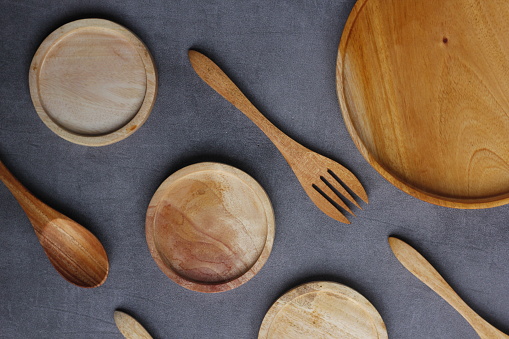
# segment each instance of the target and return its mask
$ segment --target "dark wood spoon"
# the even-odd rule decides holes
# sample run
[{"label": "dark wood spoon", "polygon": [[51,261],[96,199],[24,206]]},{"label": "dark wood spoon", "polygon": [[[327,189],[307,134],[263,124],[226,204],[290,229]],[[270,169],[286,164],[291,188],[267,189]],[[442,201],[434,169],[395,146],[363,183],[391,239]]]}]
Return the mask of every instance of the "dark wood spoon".
[{"label": "dark wood spoon", "polygon": [[109,269],[109,264],[106,252],[97,238],[89,231],[79,224],[43,203],[32,194],[20,183],[0,161],[0,179],[12,193],[27,215],[44,250],[50,261],[57,271],[68,281],[80,287],[89,288],[100,286],[106,279]]}]

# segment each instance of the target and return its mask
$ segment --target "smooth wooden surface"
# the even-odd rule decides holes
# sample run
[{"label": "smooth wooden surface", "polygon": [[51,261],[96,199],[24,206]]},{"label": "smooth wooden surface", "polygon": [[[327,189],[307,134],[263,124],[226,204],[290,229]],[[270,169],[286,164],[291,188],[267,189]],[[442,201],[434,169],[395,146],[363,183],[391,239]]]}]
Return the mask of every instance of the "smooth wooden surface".
[{"label": "smooth wooden surface", "polygon": [[390,182],[407,193],[430,203],[457,208],[484,208],[506,204],[509,200],[509,117],[509,34],[509,2],[504,0],[483,1],[473,0],[359,0],[353,8],[342,35],[337,62],[337,89],[344,119],[355,143],[368,162]]},{"label": "smooth wooden surface", "polygon": [[402,240],[390,236],[389,241],[390,246],[396,257],[408,270],[445,300],[459,312],[469,323],[482,339],[509,338],[509,337],[488,323],[470,308],[456,293],[430,263],[419,253],[413,248]]},{"label": "smooth wooden surface", "polygon": [[136,36],[122,26],[107,20],[99,19],[84,19],[71,22],[59,28],[47,37],[34,55],[30,69],[29,78],[32,101],[39,116],[50,129],[68,141],[90,146],[99,146],[114,143],[127,137],[139,128],[148,118],[156,97],[157,81],[154,63],[146,47]]},{"label": "smooth wooden surface", "polygon": [[354,174],[341,165],[304,147],[286,135],[269,121],[245,96],[240,90],[218,66],[206,56],[191,49],[188,54],[192,66],[198,75],[210,86],[254,122],[268,137],[281,152],[299,180],[302,186],[310,198],[324,213],[333,218],[344,223],[350,223],[343,212],[353,213],[345,202],[353,204],[359,208],[361,207],[336,178],[336,176],[354,193],[367,203],[368,199],[366,192]]},{"label": "smooth wooden surface", "polygon": [[298,287],[286,293],[277,300],[267,313],[262,323],[259,333],[258,339],[283,339],[304,338],[315,339],[334,339],[338,338],[357,339],[387,338],[387,333],[384,322],[377,311],[369,301],[353,289],[341,284],[330,282],[312,282]]},{"label": "smooth wooden surface", "polygon": [[146,237],[151,254],[160,268],[170,279],[189,289],[202,292],[220,292],[232,289],[248,281],[260,270],[267,260],[272,249],[275,231],[275,220],[270,200],[261,186],[246,173],[228,165],[217,163],[199,163],[184,168],[176,172],[163,182],[154,195],[149,205],[146,220]]},{"label": "smooth wooden surface", "polygon": [[107,255],[102,245],[94,235],[82,226],[46,205],[31,194],[9,171],[0,160],[0,179],[12,193],[27,215],[44,250],[50,261],[57,271],[68,281],[80,287],[92,288],[102,285],[108,276],[109,266]]},{"label": "smooth wooden surface", "polygon": [[116,310],[114,313],[114,320],[119,330],[123,335],[127,339],[152,339],[152,337],[140,323],[135,319],[131,316],[122,311]]}]

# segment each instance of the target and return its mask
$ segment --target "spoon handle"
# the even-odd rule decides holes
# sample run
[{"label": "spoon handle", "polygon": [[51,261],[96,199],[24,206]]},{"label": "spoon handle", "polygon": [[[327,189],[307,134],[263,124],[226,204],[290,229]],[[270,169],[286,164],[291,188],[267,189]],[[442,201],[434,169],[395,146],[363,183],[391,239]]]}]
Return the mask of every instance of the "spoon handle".
[{"label": "spoon handle", "polygon": [[[42,228],[46,223],[48,221],[58,217],[59,213],[44,204],[25,188],[10,171],[6,167],[0,160],[0,179],[14,196],[27,215],[33,226],[36,231],[40,232]],[[40,220],[44,220],[41,223]]]},{"label": "spoon handle", "polygon": [[422,255],[409,245],[403,241],[393,237],[389,237],[389,243],[391,248],[397,259],[414,275],[444,299],[462,315],[477,333],[482,338],[490,339],[497,338],[509,338],[509,337],[497,329],[487,322],[471,309],[459,296],[438,272]]},{"label": "spoon handle", "polygon": [[242,112],[260,128],[282,153],[287,149],[289,145],[295,146],[296,142],[285,134],[268,120],[249,100],[242,92],[232,81],[214,62],[204,55],[194,50],[189,50],[188,55],[192,66],[195,71],[200,77],[205,82],[218,93]]}]

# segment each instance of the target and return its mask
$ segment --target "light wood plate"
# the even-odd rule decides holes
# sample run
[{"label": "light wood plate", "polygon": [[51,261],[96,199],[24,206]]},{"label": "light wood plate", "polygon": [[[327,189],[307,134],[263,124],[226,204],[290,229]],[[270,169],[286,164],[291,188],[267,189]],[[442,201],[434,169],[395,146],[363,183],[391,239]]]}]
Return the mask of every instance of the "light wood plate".
[{"label": "light wood plate", "polygon": [[351,12],[340,41],[337,65],[337,89],[345,123],[357,147],[370,164],[396,187],[422,200],[439,205],[458,208],[485,208],[506,204],[509,200],[509,37],[509,2],[505,0],[480,1],[470,0],[359,0]]},{"label": "light wood plate", "polygon": [[71,22],[57,29],[44,40],[34,56],[30,67],[29,78],[30,91],[33,103],[40,118],[51,130],[66,140],[79,144],[90,146],[100,146],[110,144],[126,138],[139,128],[147,119],[153,106],[157,90],[157,80],[155,66],[151,56],[144,44],[132,33],[125,28],[108,20],[98,19],[84,19]]},{"label": "light wood plate", "polygon": [[182,286],[191,290],[202,292],[220,292],[232,289],[248,281],[260,270],[267,260],[272,249],[275,230],[274,214],[269,198],[261,186],[251,177],[244,172],[227,165],[216,163],[199,163],[184,168],[174,173],[163,182],[154,195],[149,205],[146,218],[146,238],[152,256],[161,270],[171,279]]},{"label": "light wood plate", "polygon": [[281,339],[287,338],[332,339],[341,338],[356,339],[387,338],[387,333],[385,325],[380,315],[371,303],[356,291],[342,284],[321,281],[304,284],[291,290],[278,299],[269,310],[264,318],[260,329],[258,339],[276,338]]}]

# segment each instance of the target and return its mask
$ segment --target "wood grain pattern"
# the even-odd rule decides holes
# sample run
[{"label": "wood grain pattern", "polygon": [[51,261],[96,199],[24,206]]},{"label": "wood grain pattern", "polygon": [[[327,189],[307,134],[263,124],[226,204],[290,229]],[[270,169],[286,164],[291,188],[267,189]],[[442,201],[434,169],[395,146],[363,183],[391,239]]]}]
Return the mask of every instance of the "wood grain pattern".
[{"label": "wood grain pattern", "polygon": [[273,211],[268,197],[260,185],[247,174],[233,167],[217,163],[199,163],[184,168],[176,172],[163,182],[154,195],[149,205],[146,220],[146,237],[151,254],[160,268],[170,279],[189,289],[202,292],[220,292],[232,289],[251,279],[261,268],[269,257],[273,244],[275,228]]},{"label": "wood grain pattern", "polygon": [[119,330],[126,339],[152,339],[152,337],[140,323],[135,319],[131,316],[122,311],[116,310],[114,313],[114,320]]},{"label": "wood grain pattern", "polygon": [[301,145],[286,135],[275,126],[256,108],[230,79],[214,62],[204,55],[191,49],[188,54],[192,66],[200,78],[254,122],[269,138],[280,151],[292,169],[310,199],[327,215],[343,223],[350,223],[344,213],[354,214],[345,202],[349,202],[360,208],[360,206],[345,188],[343,184],[365,202],[368,203],[368,197],[363,187],[355,175],[343,166],[332,160],[314,152]]},{"label": "wood grain pattern", "polygon": [[482,339],[508,339],[509,337],[497,329],[487,322],[471,309],[456,293],[430,263],[419,253],[413,248],[403,241],[390,236],[389,241],[390,246],[396,257],[403,265],[407,269],[414,275],[439,295],[458,311],[468,322]]},{"label": "wood grain pattern", "polygon": [[140,127],[147,119],[154,103],[157,89],[157,79],[154,63],[146,47],[135,35],[123,27],[110,21],[99,19],[85,19],[69,23],[56,30],[45,39],[35,54],[30,68],[29,79],[32,100],[39,116],[48,127],[66,140],[80,144],[92,146],[106,145],[124,139]]},{"label": "wood grain pattern", "polygon": [[107,278],[109,267],[107,255],[102,245],[94,235],[82,226],[46,205],[34,196],[16,179],[0,161],[0,179],[12,193],[27,215],[44,250],[50,261],[57,271],[68,281],[80,287],[92,288],[102,285]]},{"label": "wood grain pattern", "polygon": [[385,325],[378,312],[369,301],[357,292],[347,286],[330,282],[314,282],[299,286],[280,297],[269,310],[263,320],[259,333],[258,338],[263,339],[275,338],[280,339],[306,338],[313,339],[332,339],[339,338],[356,339],[387,338],[387,333]]},{"label": "wood grain pattern", "polygon": [[473,0],[359,0],[351,13],[342,36],[337,61],[337,89],[344,119],[352,138],[368,162],[390,182],[407,193],[430,203],[457,208],[485,208],[506,204],[509,200],[509,96],[509,20],[509,2],[502,0],[485,1]]}]

